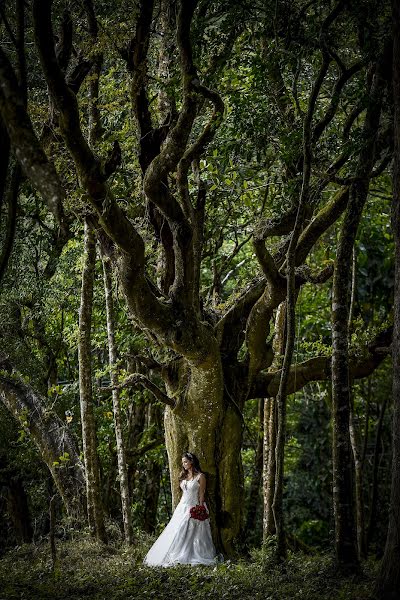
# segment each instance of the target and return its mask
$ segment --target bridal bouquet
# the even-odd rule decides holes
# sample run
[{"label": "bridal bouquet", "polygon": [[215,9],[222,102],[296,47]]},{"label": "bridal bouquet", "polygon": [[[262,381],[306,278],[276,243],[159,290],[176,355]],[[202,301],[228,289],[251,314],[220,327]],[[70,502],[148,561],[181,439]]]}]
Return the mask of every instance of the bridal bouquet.
[{"label": "bridal bouquet", "polygon": [[197,506],[193,506],[190,510],[190,514],[191,518],[196,519],[200,521],[204,521],[205,519],[209,518],[209,515],[205,506],[201,505],[195,505]]}]

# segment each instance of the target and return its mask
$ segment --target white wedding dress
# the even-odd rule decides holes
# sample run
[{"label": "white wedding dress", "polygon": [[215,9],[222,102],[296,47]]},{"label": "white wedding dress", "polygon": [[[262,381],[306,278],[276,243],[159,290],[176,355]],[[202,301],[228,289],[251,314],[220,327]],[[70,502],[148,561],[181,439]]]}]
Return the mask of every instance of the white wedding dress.
[{"label": "white wedding dress", "polygon": [[190,518],[190,508],[199,504],[199,475],[195,479],[181,481],[182,496],[168,524],[151,548],[144,559],[144,564],[151,566],[157,566],[168,567],[176,564],[205,565],[211,565],[216,564],[216,553],[211,534],[209,519],[202,521]]}]

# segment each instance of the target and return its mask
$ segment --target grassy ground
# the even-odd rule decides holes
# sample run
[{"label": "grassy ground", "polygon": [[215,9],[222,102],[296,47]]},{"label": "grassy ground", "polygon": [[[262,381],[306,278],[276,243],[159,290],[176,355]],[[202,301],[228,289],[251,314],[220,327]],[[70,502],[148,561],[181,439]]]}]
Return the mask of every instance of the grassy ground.
[{"label": "grassy ground", "polygon": [[28,599],[33,600],[71,600],[89,598],[99,600],[130,600],[153,599],[162,600],[211,600],[215,599],[244,600],[290,600],[294,599],[311,600],[367,600],[373,583],[373,573],[365,567],[359,577],[339,578],[334,568],[332,558],[328,556],[307,556],[301,553],[291,554],[286,566],[272,566],[268,558],[259,551],[254,551],[251,560],[222,563],[215,567],[201,567],[179,566],[167,569],[144,567],[141,562],[153,539],[140,533],[136,547],[127,550],[118,541],[108,546],[100,546],[83,533],[75,538],[65,541],[57,541],[57,563],[53,571],[49,545],[45,542],[38,545],[25,545],[12,550],[0,558],[0,600]]}]

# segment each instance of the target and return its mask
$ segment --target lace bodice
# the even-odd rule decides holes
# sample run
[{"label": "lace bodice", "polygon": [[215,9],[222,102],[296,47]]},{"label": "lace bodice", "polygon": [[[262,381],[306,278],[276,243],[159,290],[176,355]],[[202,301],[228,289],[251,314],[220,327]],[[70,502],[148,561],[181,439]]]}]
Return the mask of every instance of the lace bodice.
[{"label": "lace bodice", "polygon": [[199,504],[199,492],[200,484],[197,477],[196,479],[190,480],[184,480],[180,482],[180,486],[183,492],[181,500],[182,503],[192,506]]}]

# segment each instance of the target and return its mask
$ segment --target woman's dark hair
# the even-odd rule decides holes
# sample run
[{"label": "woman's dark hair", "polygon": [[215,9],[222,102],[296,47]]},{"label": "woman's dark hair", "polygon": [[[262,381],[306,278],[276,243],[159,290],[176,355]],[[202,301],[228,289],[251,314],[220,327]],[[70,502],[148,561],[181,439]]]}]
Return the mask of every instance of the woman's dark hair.
[{"label": "woman's dark hair", "polygon": [[[202,471],[200,465],[199,460],[195,454],[188,452],[186,452],[182,454],[182,458],[186,458],[188,460],[192,463],[193,472],[196,473],[201,473]],[[188,471],[183,468],[179,476],[179,481],[181,481],[187,479]]]}]

